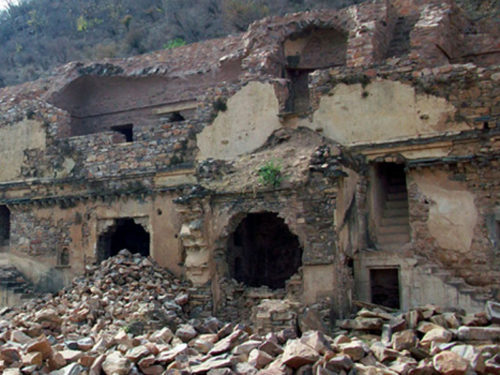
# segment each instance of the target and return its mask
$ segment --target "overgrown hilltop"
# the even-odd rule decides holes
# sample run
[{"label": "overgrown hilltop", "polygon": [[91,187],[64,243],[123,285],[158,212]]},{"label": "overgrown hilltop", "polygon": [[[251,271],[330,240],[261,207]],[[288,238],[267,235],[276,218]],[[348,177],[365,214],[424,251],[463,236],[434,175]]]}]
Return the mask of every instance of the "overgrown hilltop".
[{"label": "overgrown hilltop", "polygon": [[55,67],[69,61],[95,59],[110,57],[125,57],[217,37],[246,30],[249,23],[265,16],[322,7],[339,8],[363,1],[361,0],[295,0],[291,1],[283,0],[144,0],[140,1],[128,0],[68,0],[24,0],[18,5],[11,5],[8,10],[0,14],[0,87],[35,79],[46,74]]},{"label": "overgrown hilltop", "polygon": [[[7,11],[0,13],[0,87],[35,79],[48,73],[56,66],[75,60],[88,60],[110,57],[125,57],[226,35],[232,33],[244,31],[250,23],[265,16],[318,8],[340,8],[366,0],[144,0],[140,1],[126,0],[119,1],[115,0],[22,0],[19,5],[10,5]],[[475,18],[498,14],[499,0],[461,0],[461,5]]]}]

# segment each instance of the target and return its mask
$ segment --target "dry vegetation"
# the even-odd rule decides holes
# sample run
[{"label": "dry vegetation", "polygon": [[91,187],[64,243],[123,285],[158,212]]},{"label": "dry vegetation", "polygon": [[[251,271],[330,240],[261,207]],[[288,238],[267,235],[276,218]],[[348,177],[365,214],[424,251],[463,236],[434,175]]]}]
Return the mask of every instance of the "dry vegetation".
[{"label": "dry vegetation", "polygon": [[[141,1],[125,0],[73,0],[69,1],[55,0],[23,0],[17,5],[10,5],[6,11],[0,12],[0,87],[35,79],[48,74],[54,67],[73,60],[98,59],[108,57],[124,57],[221,36],[245,30],[250,22],[265,16],[318,8],[341,8],[365,0],[145,0]],[[460,4],[475,18],[498,14],[499,0],[459,0]]]}]

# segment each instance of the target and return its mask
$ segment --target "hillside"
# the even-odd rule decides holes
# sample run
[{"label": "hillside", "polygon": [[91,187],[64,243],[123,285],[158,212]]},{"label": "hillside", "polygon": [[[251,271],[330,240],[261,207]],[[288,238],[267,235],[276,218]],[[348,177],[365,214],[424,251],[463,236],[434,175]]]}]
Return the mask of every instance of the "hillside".
[{"label": "hillside", "polygon": [[[0,87],[35,79],[48,73],[55,67],[69,61],[131,56],[155,50],[167,48],[244,31],[252,21],[270,15],[280,15],[291,12],[323,8],[341,8],[365,0],[144,0],[139,2],[131,0],[69,0],[25,0],[0,13]],[[498,14],[499,0],[458,0],[473,19]]]},{"label": "hillside", "polygon": [[18,6],[11,6],[0,15],[0,87],[38,78],[59,65],[74,60],[96,59],[107,57],[124,57],[235,33],[244,31],[251,22],[265,16],[322,7],[331,8],[338,8],[361,2],[360,0],[326,0],[318,1],[308,0],[280,1],[262,0],[249,1],[237,0],[147,0],[138,2],[131,0],[118,1],[76,0],[67,1],[55,0],[33,0],[21,2]]}]

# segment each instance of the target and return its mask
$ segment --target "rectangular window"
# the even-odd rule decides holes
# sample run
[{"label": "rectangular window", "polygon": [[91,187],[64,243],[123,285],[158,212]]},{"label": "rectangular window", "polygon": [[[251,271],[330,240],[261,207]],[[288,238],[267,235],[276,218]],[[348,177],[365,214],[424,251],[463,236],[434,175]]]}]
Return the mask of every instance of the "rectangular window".
[{"label": "rectangular window", "polygon": [[1,207],[0,205],[0,246],[3,246],[8,244],[9,243],[10,235],[10,211],[7,206],[2,205]]},{"label": "rectangular window", "polygon": [[119,133],[125,137],[125,142],[133,142],[133,125],[131,124],[127,124],[125,125],[115,126],[111,127],[111,130],[115,132]]}]

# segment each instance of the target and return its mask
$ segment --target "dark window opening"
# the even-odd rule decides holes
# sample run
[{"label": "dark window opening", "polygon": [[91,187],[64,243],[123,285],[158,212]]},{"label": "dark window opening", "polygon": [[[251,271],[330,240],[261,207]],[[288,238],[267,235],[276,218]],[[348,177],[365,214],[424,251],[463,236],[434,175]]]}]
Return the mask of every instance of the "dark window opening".
[{"label": "dark window opening", "polygon": [[371,298],[372,303],[397,309],[400,309],[399,270],[396,268],[391,268],[389,269],[371,269],[370,272]]},{"label": "dark window opening", "polygon": [[178,122],[185,121],[185,118],[179,113],[181,112],[175,111],[177,112],[172,112],[169,116],[169,121],[172,122]]},{"label": "dark window opening", "polygon": [[500,220],[496,220],[495,230],[496,232],[496,236],[495,241],[496,241],[495,245],[496,245],[495,249],[498,251],[500,251]]},{"label": "dark window opening", "polygon": [[133,142],[133,125],[131,124],[127,124],[125,125],[115,126],[111,127],[111,130],[120,134],[124,136],[125,138],[125,142]]},{"label": "dark window opening", "polygon": [[98,242],[97,260],[100,262],[110,257],[117,255],[120,250],[126,249],[133,253],[138,253],[144,256],[149,256],[150,252],[150,234],[140,225],[135,223],[133,219],[129,218],[125,218],[123,219],[117,219],[114,226],[113,226],[105,233],[100,236]]},{"label": "dark window opening", "polygon": [[2,246],[8,244],[10,237],[10,210],[5,206],[0,206],[0,246]]},{"label": "dark window opening", "polygon": [[69,266],[70,262],[70,253],[68,248],[63,248],[62,251],[59,252],[57,262],[58,266]]},{"label": "dark window opening", "polygon": [[247,215],[241,222],[229,239],[228,254],[228,263],[231,275],[236,280],[252,287],[267,286],[273,289],[284,288],[287,280],[297,272],[302,263],[302,250],[297,236],[293,234],[283,220],[273,213],[266,212]]},{"label": "dark window opening", "polygon": [[307,113],[310,109],[309,77],[309,70],[287,69],[287,74],[290,81],[289,86],[289,96],[286,104],[286,108],[287,112],[300,114],[301,113]]}]

